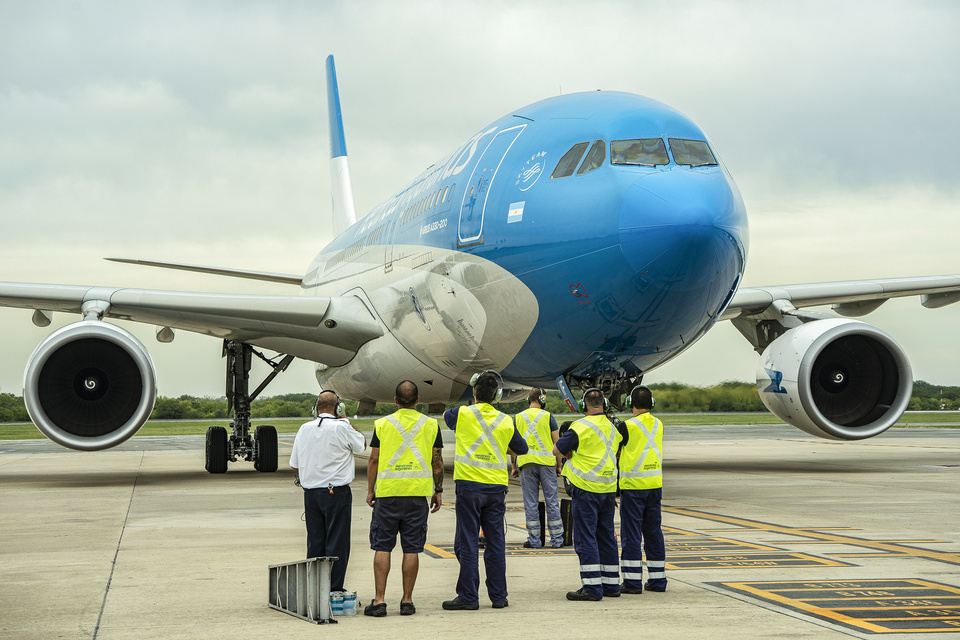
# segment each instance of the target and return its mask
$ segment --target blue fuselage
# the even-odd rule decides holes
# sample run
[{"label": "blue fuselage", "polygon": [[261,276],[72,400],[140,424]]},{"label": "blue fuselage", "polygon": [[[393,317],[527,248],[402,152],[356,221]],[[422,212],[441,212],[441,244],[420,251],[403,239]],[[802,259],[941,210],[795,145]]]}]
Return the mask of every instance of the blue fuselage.
[{"label": "blue fuselage", "polygon": [[[734,182],[720,161],[690,160],[689,148],[709,150],[704,132],[688,118],[664,104],[630,93],[593,92],[556,97],[527,106],[492,123],[333,241],[317,258],[303,285],[317,294],[345,294],[360,288],[403,350],[440,376],[462,384],[472,371],[493,367],[514,382],[540,387],[563,375],[590,378],[605,375],[632,376],[646,373],[682,352],[714,324],[739,283],[746,260],[748,228],[744,205]],[[463,387],[454,383],[449,395],[456,396]]]}]

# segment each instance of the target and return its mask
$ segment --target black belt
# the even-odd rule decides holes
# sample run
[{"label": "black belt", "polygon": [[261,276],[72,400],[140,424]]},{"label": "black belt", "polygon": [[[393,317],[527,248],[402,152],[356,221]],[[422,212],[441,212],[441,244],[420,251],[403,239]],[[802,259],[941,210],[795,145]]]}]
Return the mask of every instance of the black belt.
[{"label": "black belt", "polygon": [[310,488],[304,488],[305,490],[312,491],[325,490],[331,493],[344,490],[349,490],[350,486],[349,484],[347,485],[334,486],[332,485],[321,486]]}]

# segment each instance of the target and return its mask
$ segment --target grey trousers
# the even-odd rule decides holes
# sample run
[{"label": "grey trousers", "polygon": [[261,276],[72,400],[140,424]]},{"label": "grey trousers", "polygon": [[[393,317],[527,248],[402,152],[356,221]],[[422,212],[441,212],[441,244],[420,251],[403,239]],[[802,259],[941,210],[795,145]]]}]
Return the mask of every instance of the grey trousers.
[{"label": "grey trousers", "polygon": [[528,463],[520,467],[520,481],[522,490],[528,539],[531,546],[536,547],[541,547],[540,537],[541,533],[538,506],[541,486],[543,492],[545,507],[546,525],[550,546],[559,547],[563,545],[563,527],[559,508],[558,489],[558,480],[555,466]]}]

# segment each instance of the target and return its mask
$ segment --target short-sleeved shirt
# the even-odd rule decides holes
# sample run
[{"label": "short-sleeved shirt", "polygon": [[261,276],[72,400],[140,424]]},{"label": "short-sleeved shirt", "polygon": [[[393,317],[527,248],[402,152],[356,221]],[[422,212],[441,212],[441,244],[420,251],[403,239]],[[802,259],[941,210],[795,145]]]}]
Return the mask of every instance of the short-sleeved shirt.
[{"label": "short-sleeved shirt", "polygon": [[306,489],[312,489],[330,486],[342,486],[350,484],[354,479],[354,454],[362,453],[365,448],[365,437],[353,428],[347,420],[336,418],[329,414],[321,414],[318,418],[302,425],[296,435],[289,463],[291,467],[297,469],[301,486]]}]

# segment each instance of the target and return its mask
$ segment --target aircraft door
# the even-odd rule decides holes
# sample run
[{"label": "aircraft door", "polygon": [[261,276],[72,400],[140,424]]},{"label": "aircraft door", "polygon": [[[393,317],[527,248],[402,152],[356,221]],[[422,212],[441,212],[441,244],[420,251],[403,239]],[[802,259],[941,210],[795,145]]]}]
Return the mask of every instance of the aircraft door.
[{"label": "aircraft door", "polygon": [[398,239],[398,232],[400,225],[400,218],[401,212],[398,211],[392,215],[392,220],[388,223],[389,231],[386,236],[387,242],[385,246],[384,265],[384,273],[390,273],[393,269],[393,264],[395,256],[396,243]]},{"label": "aircraft door", "polygon": [[499,131],[486,148],[478,160],[467,184],[459,213],[458,238],[458,246],[463,246],[482,243],[483,220],[485,213],[485,208],[490,188],[505,155],[526,125],[520,125]]}]

